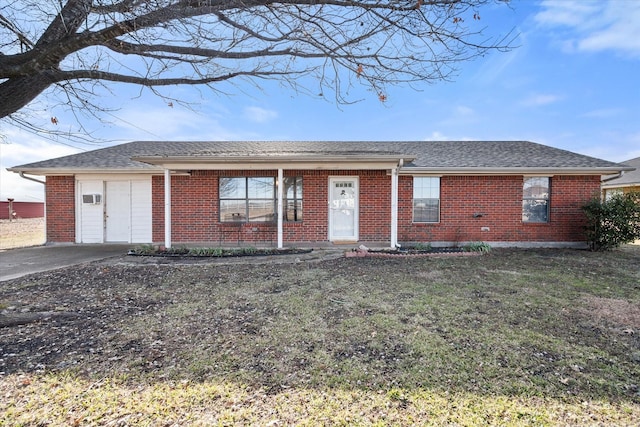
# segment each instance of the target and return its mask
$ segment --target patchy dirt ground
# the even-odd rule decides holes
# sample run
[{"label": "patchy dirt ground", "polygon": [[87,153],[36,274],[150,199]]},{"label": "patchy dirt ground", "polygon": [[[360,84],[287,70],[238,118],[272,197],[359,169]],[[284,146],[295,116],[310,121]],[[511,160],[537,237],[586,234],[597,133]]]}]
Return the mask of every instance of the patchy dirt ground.
[{"label": "patchy dirt ground", "polygon": [[30,219],[6,220],[0,220],[0,250],[23,247],[42,245],[45,241],[45,218],[28,218]]},{"label": "patchy dirt ground", "polygon": [[89,378],[122,375],[133,378],[198,380],[228,378],[270,389],[294,386],[330,385],[378,387],[427,385],[438,388],[507,393],[587,394],[603,398],[640,400],[637,381],[640,372],[640,248],[630,246],[617,252],[604,254],[566,250],[497,250],[483,257],[435,259],[341,259],[311,263],[271,264],[182,264],[178,261],[161,264],[138,263],[129,256],[29,276],[0,284],[0,375],[26,373],[69,372]]}]

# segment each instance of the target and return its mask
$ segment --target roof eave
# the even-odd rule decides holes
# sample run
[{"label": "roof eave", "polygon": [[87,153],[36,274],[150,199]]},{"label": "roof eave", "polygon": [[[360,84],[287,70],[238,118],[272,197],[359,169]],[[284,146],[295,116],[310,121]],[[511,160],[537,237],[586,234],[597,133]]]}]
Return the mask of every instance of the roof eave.
[{"label": "roof eave", "polygon": [[14,167],[12,168],[7,168],[7,171],[18,173],[22,173],[39,176],[67,176],[79,174],[102,174],[106,173],[115,174],[158,174],[162,173],[162,168],[77,168],[28,168]]},{"label": "roof eave", "polygon": [[632,168],[624,167],[601,167],[597,168],[579,167],[500,167],[421,167],[404,166],[398,173],[402,175],[427,174],[442,175],[604,175],[616,173],[623,171],[633,170]]},{"label": "roof eave", "polygon": [[201,170],[236,170],[240,169],[249,170],[262,170],[282,168],[287,169],[388,169],[396,167],[402,162],[414,160],[412,156],[396,155],[365,155],[339,155],[298,156],[294,155],[242,156],[139,156],[131,158],[133,160],[172,170],[196,169]]}]

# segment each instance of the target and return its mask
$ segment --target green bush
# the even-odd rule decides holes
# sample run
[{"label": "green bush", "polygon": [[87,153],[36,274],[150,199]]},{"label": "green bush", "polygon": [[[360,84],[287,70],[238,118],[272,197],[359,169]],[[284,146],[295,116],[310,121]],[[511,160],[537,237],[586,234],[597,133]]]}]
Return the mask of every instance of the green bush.
[{"label": "green bush", "polygon": [[413,248],[413,249],[417,251],[430,251],[432,248],[431,244],[427,242],[428,243],[417,242]]},{"label": "green bush", "polygon": [[470,242],[464,246],[464,250],[468,252],[480,252],[487,253],[491,251],[491,247],[488,243],[484,242]]},{"label": "green bush", "polygon": [[582,208],[587,217],[586,236],[591,250],[596,251],[613,249],[625,243],[629,243],[640,238],[640,193],[615,194],[605,201],[595,197]]}]

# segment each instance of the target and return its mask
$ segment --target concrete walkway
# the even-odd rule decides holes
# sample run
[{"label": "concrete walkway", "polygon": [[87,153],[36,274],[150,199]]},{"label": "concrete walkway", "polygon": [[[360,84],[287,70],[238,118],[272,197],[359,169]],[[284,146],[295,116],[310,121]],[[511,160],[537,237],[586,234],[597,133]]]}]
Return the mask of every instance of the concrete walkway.
[{"label": "concrete walkway", "polygon": [[126,255],[128,250],[135,245],[113,244],[87,245],[82,245],[58,245],[11,249],[0,251],[0,282],[24,276],[29,274],[62,268],[88,262]]}]

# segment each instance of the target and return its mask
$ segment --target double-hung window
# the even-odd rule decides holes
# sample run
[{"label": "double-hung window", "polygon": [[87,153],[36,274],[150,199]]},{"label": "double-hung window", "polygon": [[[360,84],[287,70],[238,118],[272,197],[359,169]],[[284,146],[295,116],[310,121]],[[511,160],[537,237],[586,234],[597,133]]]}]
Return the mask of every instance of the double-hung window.
[{"label": "double-hung window", "polygon": [[550,181],[550,177],[525,177],[523,182],[522,221],[529,223],[545,223],[549,222]]},{"label": "double-hung window", "polygon": [[440,177],[413,177],[413,222],[436,223],[440,221]]},{"label": "double-hung window", "polygon": [[221,177],[219,181],[220,217],[220,222],[270,222],[275,220],[276,207],[275,188],[275,177]]},{"label": "double-hung window", "polygon": [[[273,222],[276,218],[276,181],[274,177],[220,177],[219,182],[219,210],[221,222]],[[302,221],[302,177],[285,177],[283,181],[283,220],[288,221]]]}]

